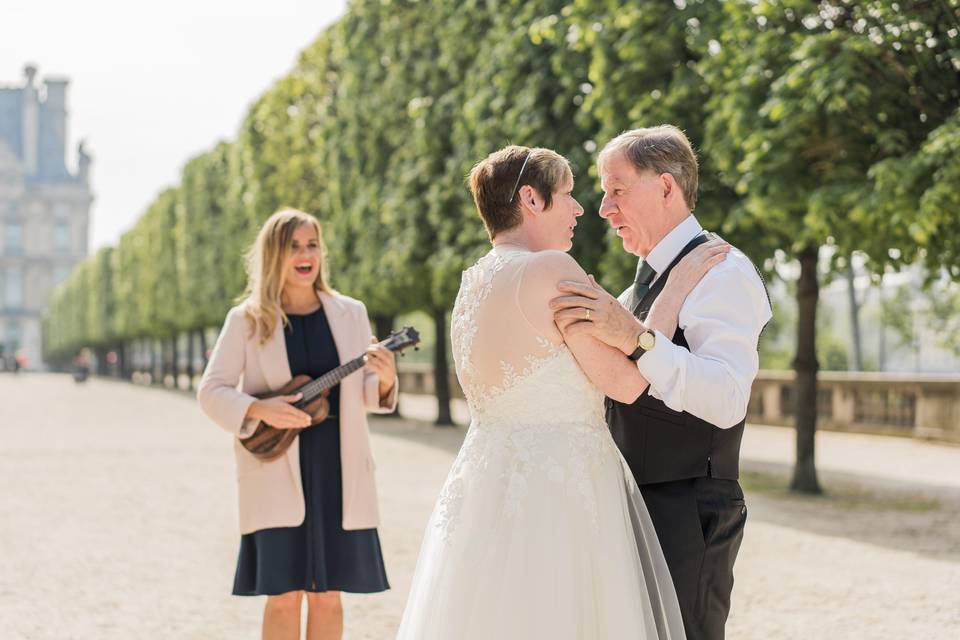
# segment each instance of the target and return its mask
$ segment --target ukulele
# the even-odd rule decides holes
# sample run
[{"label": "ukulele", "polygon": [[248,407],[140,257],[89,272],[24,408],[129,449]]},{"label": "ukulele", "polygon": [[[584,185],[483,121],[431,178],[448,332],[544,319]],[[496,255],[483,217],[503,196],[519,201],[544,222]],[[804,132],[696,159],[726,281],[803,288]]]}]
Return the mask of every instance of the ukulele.
[{"label": "ukulele", "polygon": [[[329,397],[330,390],[346,377],[363,367],[367,360],[368,355],[364,354],[314,379],[305,374],[296,376],[280,389],[255,396],[259,399],[302,393],[302,398],[291,405],[309,414],[312,418],[310,426],[321,423],[329,416],[330,410]],[[241,440],[241,445],[258,459],[264,462],[271,461],[283,455],[303,428],[279,429],[259,420],[254,433]],[[400,330],[392,332],[389,337],[378,344],[396,353],[419,343],[419,334],[413,327],[405,327]]]}]

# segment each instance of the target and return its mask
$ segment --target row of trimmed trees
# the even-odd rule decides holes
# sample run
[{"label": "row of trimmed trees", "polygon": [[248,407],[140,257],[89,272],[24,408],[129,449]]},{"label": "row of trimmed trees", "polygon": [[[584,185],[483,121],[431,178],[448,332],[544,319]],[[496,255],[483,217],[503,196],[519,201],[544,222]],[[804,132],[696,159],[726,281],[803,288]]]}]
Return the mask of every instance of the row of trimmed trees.
[{"label": "row of trimmed trees", "polygon": [[[578,175],[575,194],[589,213],[597,210],[600,196],[592,161],[599,146],[625,128],[671,122],[685,129],[699,151],[702,172],[698,217],[769,269],[775,260],[799,264],[796,370],[798,453],[793,489],[818,492],[813,449],[816,374],[815,325],[822,248],[830,247],[831,268],[843,273],[851,255],[859,251],[874,274],[916,260],[960,278],[960,24],[957,0],[802,1],[798,0],[638,0],[624,4],[605,0],[470,0],[436,3],[394,0],[353,0],[344,16],[303,52],[297,65],[253,105],[236,137],[187,162],[179,185],[160,194],[131,231],[80,266],[55,295],[45,321],[46,358],[70,358],[80,347],[117,350],[123,372],[134,348],[161,372],[177,360],[178,345],[206,350],[206,329],[217,326],[243,286],[242,255],[263,219],[284,205],[314,212],[325,225],[333,286],[366,302],[382,333],[396,315],[418,309],[429,314],[436,328],[436,380],[446,381],[446,319],[463,270],[487,249],[485,234],[471,204],[463,178],[478,159],[510,142],[551,147],[571,159]],[[617,291],[629,282],[634,263],[596,215],[583,217],[573,254],[608,287]],[[441,421],[449,421],[448,390],[440,383]]]}]

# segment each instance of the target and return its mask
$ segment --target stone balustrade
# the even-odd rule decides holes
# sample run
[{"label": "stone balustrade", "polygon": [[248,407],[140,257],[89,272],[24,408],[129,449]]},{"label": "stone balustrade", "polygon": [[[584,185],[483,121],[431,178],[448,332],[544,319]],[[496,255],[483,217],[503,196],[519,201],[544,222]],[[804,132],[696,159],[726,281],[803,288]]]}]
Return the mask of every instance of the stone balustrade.
[{"label": "stone balustrade", "polygon": [[[400,388],[403,393],[434,395],[435,391],[433,365],[426,363],[416,363],[398,362],[398,373]],[[464,395],[451,365],[449,379],[449,385],[451,396],[458,399],[463,399]]]},{"label": "stone balustrade", "polygon": [[[960,375],[939,375],[850,372],[821,372],[818,377],[817,407],[818,411],[818,429],[900,435],[960,443]],[[748,422],[788,426],[793,424],[794,373],[790,371],[761,371],[754,384],[748,411]],[[402,363],[400,367],[400,385],[405,393],[434,394],[432,365],[417,363]],[[463,398],[463,393],[451,370],[450,385],[452,397]]]},{"label": "stone balustrade", "polygon": [[[831,371],[819,373],[817,400],[818,428],[834,430],[892,434],[956,442],[960,443],[960,375],[942,375]],[[794,373],[790,371],[761,371],[754,383],[747,421],[778,425],[792,425],[794,408]]]}]

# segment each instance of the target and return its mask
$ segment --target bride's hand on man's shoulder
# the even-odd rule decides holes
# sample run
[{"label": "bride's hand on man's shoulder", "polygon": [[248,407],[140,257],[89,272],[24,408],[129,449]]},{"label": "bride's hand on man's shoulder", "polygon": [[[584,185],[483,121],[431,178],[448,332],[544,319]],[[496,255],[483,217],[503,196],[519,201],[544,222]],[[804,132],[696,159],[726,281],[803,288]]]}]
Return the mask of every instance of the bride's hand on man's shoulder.
[{"label": "bride's hand on man's shoulder", "polygon": [[713,235],[713,239],[699,245],[682,259],[673,270],[669,273],[665,289],[684,300],[710,270],[724,261],[732,248],[731,245],[718,236]]}]

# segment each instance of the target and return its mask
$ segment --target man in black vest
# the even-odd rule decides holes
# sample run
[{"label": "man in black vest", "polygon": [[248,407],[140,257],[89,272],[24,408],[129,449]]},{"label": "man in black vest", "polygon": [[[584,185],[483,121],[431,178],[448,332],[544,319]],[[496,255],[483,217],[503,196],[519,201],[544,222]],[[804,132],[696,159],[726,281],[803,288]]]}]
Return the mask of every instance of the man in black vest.
[{"label": "man in black vest", "polygon": [[757,349],[760,332],[772,315],[765,286],[751,260],[735,249],[707,273],[682,305],[676,334],[666,337],[642,325],[673,269],[683,256],[708,238],[692,212],[696,203],[698,170],[695,154],[685,135],[677,127],[663,126],[625,132],[607,144],[599,155],[598,165],[604,196],[599,213],[621,238],[625,250],[641,258],[633,285],[616,299],[599,287],[569,282],[560,284],[562,295],[552,302],[556,320],[566,335],[585,332],[620,350],[635,363],[650,385],[632,404],[606,399],[607,422],[642,491],[674,581],[688,640],[721,640],[730,606],[734,564],[740,545],[747,512],[739,478],[739,451],[751,386],[759,366]]}]

